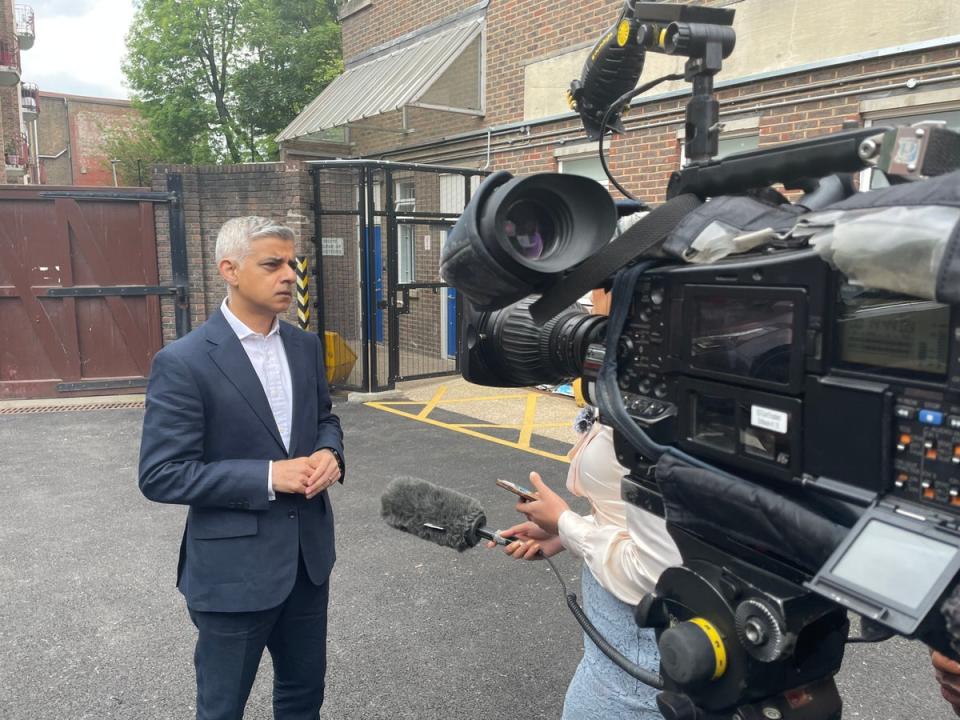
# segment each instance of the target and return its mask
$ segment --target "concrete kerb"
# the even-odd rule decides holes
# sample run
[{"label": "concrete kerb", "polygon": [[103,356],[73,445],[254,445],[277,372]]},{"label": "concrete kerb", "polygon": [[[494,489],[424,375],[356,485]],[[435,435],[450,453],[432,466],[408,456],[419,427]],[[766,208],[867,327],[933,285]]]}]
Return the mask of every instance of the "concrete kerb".
[{"label": "concrete kerb", "polygon": [[378,392],[351,392],[347,393],[347,404],[362,404],[368,402],[377,402],[402,400],[406,399],[405,392],[398,390],[390,390]]}]

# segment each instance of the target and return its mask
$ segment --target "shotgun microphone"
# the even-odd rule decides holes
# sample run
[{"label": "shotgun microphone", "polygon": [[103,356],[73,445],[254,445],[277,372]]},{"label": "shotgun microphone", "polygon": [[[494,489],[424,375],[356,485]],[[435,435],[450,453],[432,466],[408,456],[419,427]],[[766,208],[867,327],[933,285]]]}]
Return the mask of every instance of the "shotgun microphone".
[{"label": "shotgun microphone", "polygon": [[513,541],[505,538],[486,527],[486,518],[483,510],[477,500],[456,491],[441,487],[421,479],[405,476],[396,478],[389,483],[381,498],[381,516],[390,526],[443,546],[453,548],[461,552],[476,545],[483,539],[491,540],[500,545],[506,545]]},{"label": "shotgun microphone", "polygon": [[[389,483],[381,498],[381,516],[391,526],[435,543],[461,551],[474,546],[484,539],[492,540],[500,545],[507,545],[516,540],[504,537],[486,527],[486,519],[481,505],[473,498],[414,477],[398,477]],[[575,593],[567,593],[563,579],[550,558],[545,558],[564,590],[568,606],[583,629],[604,654],[633,677],[658,689],[663,689],[663,682],[658,674],[645,669],[622,655],[596,630],[578,604]]]}]

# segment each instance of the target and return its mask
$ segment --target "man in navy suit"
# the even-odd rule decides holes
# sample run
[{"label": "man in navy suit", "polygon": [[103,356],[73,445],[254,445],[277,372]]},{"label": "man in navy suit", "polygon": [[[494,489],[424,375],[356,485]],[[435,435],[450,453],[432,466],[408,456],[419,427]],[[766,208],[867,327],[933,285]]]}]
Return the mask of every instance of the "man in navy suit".
[{"label": "man in navy suit", "polygon": [[271,653],[274,669],[274,716],[279,720],[317,720],[324,697],[328,580],[335,558],[333,516],[326,488],[343,479],[343,444],[339,419],[333,415],[319,338],[278,320],[291,304],[296,281],[293,231],[264,218],[246,217],[229,221],[221,228],[216,245],[217,268],[227,285],[227,298],[206,323],[156,354],[147,390],[139,469],[139,487],[150,501],[188,505],[186,526],[180,550],[178,584],[198,633],[195,655],[198,720],[240,720],[265,646]]}]

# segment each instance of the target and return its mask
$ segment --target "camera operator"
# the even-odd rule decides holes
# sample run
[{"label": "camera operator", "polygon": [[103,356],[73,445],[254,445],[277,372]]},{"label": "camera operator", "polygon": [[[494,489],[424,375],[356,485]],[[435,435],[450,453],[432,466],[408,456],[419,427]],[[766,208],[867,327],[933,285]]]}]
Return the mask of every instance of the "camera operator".
[{"label": "camera operator", "polygon": [[[554,555],[566,548],[584,560],[581,593],[586,614],[603,636],[629,658],[654,671],[660,665],[654,630],[637,628],[632,610],[645,594],[652,591],[661,572],[681,559],[662,519],[626,504],[620,498],[620,478],[628,472],[615,458],[612,429],[597,422],[595,413],[586,412],[578,423],[584,434],[571,452],[572,458],[566,485],[574,495],[585,497],[591,502],[592,514],[580,517],[533,472],[529,477],[540,500],[520,502],[517,507],[529,520],[501,532],[522,538],[503,549],[512,558],[531,560]],[[614,718],[660,719],[655,700],[657,691],[637,681],[618,668],[585,636],[583,657],[566,693],[562,720],[584,720]]]}]

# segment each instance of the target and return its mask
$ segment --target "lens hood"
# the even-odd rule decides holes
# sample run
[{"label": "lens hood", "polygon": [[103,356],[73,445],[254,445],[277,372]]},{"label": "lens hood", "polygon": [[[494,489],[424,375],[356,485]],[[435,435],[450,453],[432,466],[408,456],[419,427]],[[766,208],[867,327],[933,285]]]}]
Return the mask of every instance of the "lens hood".
[{"label": "lens hood", "polygon": [[616,226],[616,210],[612,199],[600,184],[586,177],[548,173],[517,177],[504,170],[488,177],[480,186],[447,239],[441,254],[440,277],[472,301],[478,310],[491,310],[504,307],[534,292],[542,292],[562,278],[564,273],[584,261],[610,241]]}]

